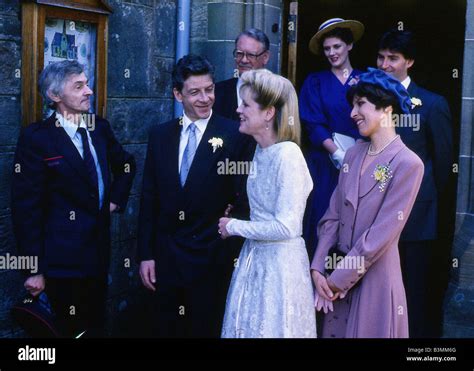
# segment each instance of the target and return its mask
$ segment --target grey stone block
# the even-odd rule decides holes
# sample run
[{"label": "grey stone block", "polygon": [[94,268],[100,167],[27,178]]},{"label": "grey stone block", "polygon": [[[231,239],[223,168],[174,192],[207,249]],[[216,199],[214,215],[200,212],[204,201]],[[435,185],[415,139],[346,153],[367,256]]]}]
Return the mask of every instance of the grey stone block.
[{"label": "grey stone block", "polygon": [[[472,142],[473,140],[472,136],[473,132],[474,116],[474,100],[468,100],[466,99],[462,101],[461,124],[461,131],[462,135],[460,137],[460,155],[465,155],[469,156],[472,155]],[[470,96],[474,98],[474,90]],[[469,95],[462,95],[466,97],[469,97]]]},{"label": "grey stone block", "polygon": [[[468,97],[474,97],[474,74],[471,68],[464,68],[464,72],[462,74],[463,83],[462,92],[463,96]],[[464,59],[463,66],[474,66],[474,41],[468,41],[465,43],[464,54]]]},{"label": "grey stone block", "polygon": [[243,31],[244,19],[246,6],[245,4],[231,3],[210,3],[208,6],[208,40],[234,40],[239,33]]},{"label": "grey stone block", "polygon": [[206,54],[208,58],[215,67],[215,81],[220,81],[228,79],[233,77],[234,71],[236,67],[234,57],[233,59],[232,53],[234,49],[234,43],[219,42],[206,43]]},{"label": "grey stone block", "polygon": [[13,167],[13,160],[14,156],[13,153],[8,152],[6,153],[0,153],[0,174],[3,174],[0,178],[0,209],[10,209],[10,204],[11,196],[10,198],[11,188],[11,182]]},{"label": "grey stone block", "polygon": [[137,100],[119,99],[108,99],[108,118],[112,126],[117,139],[123,144],[130,143],[146,143],[148,139],[148,131],[151,126],[160,123],[170,120],[173,116],[173,101],[170,99],[141,99]]},{"label": "grey stone block", "polygon": [[[471,21],[474,19],[474,2],[471,0],[472,1],[467,1],[466,18],[466,31],[465,38],[470,39],[474,39],[474,22]],[[472,40],[471,42],[466,42],[472,44]]]},{"label": "grey stone block", "polygon": [[135,5],[127,3],[121,3],[115,0],[111,2],[115,12],[109,17],[108,80],[108,91],[110,96],[136,96],[140,97],[148,95],[150,78],[149,71],[150,53],[154,43],[153,23],[154,19],[154,11],[152,8]]},{"label": "grey stone block", "polygon": [[156,54],[161,56],[174,58],[175,53],[176,33],[177,23],[176,25],[177,13],[175,1],[165,0],[156,1],[155,10],[155,27],[156,37],[155,41],[156,45],[154,49]]},{"label": "grey stone block", "polygon": [[[263,17],[264,21],[263,31],[265,32],[269,39],[271,44],[280,45],[281,41],[281,10],[273,7],[265,6],[264,11]],[[278,25],[278,31],[273,33],[272,28],[274,24]]]},{"label": "grey stone block", "polygon": [[444,309],[444,316],[443,337],[455,337],[462,338],[474,336],[474,327],[469,319],[474,317],[474,309],[471,304],[474,299],[474,290],[467,290],[456,285],[451,282],[448,287]]},{"label": "grey stone block", "polygon": [[208,27],[208,13],[207,6],[208,8],[207,0],[193,0],[191,8],[191,30],[190,34],[191,42],[207,41],[208,37],[207,35]]},{"label": "grey stone block", "polygon": [[156,56],[151,57],[150,70],[150,94],[153,96],[170,98],[171,99],[173,98],[172,89],[172,73],[174,65],[175,65],[174,58],[164,58]]},{"label": "grey stone block", "polygon": [[21,49],[18,42],[11,41],[0,41],[0,81],[3,81],[0,85],[0,94],[6,94],[19,95],[20,93],[21,79],[18,74],[18,72],[21,68]]},{"label": "grey stone block", "polygon": [[9,40],[20,41],[21,35],[21,25],[19,19],[17,15],[5,15],[0,13],[0,39]]},{"label": "grey stone block", "polygon": [[275,73],[280,73],[280,60],[279,47],[271,44],[270,49],[270,58],[268,63],[266,67],[268,69]]},{"label": "grey stone block", "polygon": [[20,272],[21,271],[7,271],[0,273],[0,296],[3,300],[0,300],[0,331],[11,331],[14,329],[18,330],[17,325],[11,317],[10,312],[11,307],[18,302],[25,296],[26,292],[23,287],[24,279]]},{"label": "grey stone block", "polygon": [[137,289],[141,283],[138,271],[139,266],[136,257],[136,240],[130,240],[124,242],[114,243],[112,247],[111,265],[109,270],[108,287],[108,297],[113,298],[119,295],[129,293],[132,291]]},{"label": "grey stone block", "polygon": [[144,6],[153,7],[154,5],[154,0],[125,0],[128,2],[135,4]]},{"label": "grey stone block", "polygon": [[114,243],[120,241],[120,215],[116,213],[111,214],[110,225],[110,234],[112,243]]},{"label": "grey stone block", "polygon": [[144,165],[145,160],[146,156],[147,144],[141,144],[139,145],[128,145],[124,146],[125,150],[134,155],[136,163],[136,173],[131,191],[131,195],[137,195],[141,194]]},{"label": "grey stone block", "polygon": [[130,197],[125,211],[120,215],[120,240],[123,241],[131,239],[136,238],[137,232],[138,217],[139,207],[139,203],[140,197],[137,195]]},{"label": "grey stone block", "polygon": [[20,1],[16,0],[1,0],[0,3],[0,13],[4,13],[12,15],[18,15],[20,11]]},{"label": "grey stone block", "polygon": [[10,215],[6,215],[1,217],[0,218],[0,255],[3,255],[7,253],[16,253],[15,243],[15,239],[13,235],[12,219]]},{"label": "grey stone block", "polygon": [[283,3],[282,0],[264,0],[263,2],[268,5],[269,5],[281,8],[283,7]]},{"label": "grey stone block", "polygon": [[0,122],[0,145],[16,145],[21,127],[21,113],[20,98],[17,96],[4,96],[0,98],[0,114],[2,118]]}]

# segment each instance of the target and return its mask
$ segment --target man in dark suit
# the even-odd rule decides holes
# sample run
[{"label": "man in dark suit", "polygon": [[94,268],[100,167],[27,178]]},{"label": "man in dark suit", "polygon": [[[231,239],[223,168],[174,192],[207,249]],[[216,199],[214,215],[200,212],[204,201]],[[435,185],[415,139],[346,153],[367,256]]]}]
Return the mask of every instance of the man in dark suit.
[{"label": "man in dark suit", "polygon": [[214,97],[213,67],[204,57],[189,55],[179,60],[173,71],[173,90],[175,98],[183,104],[184,112],[183,117],[155,126],[150,132],[144,174],[140,214],[138,247],[140,264],[140,273],[144,286],[156,292],[158,306],[156,334],[160,337],[218,337],[220,333],[226,294],[234,261],[243,240],[236,240],[234,245],[222,240],[218,232],[218,220],[224,215],[229,204],[234,206],[233,214],[244,216],[249,212],[245,191],[246,174],[227,171],[222,166],[251,160],[255,144],[252,140],[238,131],[239,124],[212,113]]},{"label": "man in dark suit", "polygon": [[420,189],[412,211],[401,237],[399,246],[404,282],[406,289],[410,331],[410,337],[431,337],[434,329],[438,325],[428,321],[430,311],[437,310],[432,306],[433,298],[433,277],[430,271],[435,257],[434,250],[436,246],[438,215],[438,198],[442,195],[452,171],[453,159],[452,128],[450,110],[444,98],[417,85],[409,78],[408,71],[413,65],[415,60],[415,45],[412,32],[393,30],[384,34],[379,43],[377,61],[378,68],[398,79],[408,91],[412,100],[412,107],[409,120],[399,120],[400,125],[396,129],[405,144],[419,156],[424,163],[425,171]]},{"label": "man in dark suit", "polygon": [[236,69],[233,78],[219,82],[215,87],[215,102],[213,110],[218,114],[227,118],[238,121],[239,119],[236,109],[240,105],[241,101],[239,93],[240,85],[240,77],[243,72],[254,69],[260,69],[265,67],[269,60],[270,56],[270,43],[268,38],[264,32],[258,29],[252,28],[241,33],[235,40],[235,47],[233,54],[236,64]]},{"label": "man in dark suit", "polygon": [[41,73],[39,85],[44,98],[55,111],[48,119],[23,127],[16,149],[12,187],[12,213],[14,230],[19,250],[26,255],[38,256],[39,272],[25,280],[25,287],[34,297],[45,290],[57,317],[58,327],[65,337],[79,336],[86,331],[85,336],[100,336],[104,318],[106,295],[106,285],[110,248],[109,224],[111,211],[124,211],[135,172],[135,164],[133,156],[126,152],[116,140],[108,121],[89,113],[91,90],[88,86],[83,66],[76,61],[66,61],[49,64]]}]

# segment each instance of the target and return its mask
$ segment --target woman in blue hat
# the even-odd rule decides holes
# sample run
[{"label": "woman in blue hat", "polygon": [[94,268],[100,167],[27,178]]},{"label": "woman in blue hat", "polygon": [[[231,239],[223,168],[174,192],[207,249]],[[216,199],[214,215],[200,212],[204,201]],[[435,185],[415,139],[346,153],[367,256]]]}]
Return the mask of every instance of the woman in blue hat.
[{"label": "woman in blue hat", "polygon": [[395,130],[397,118],[409,113],[411,103],[409,95],[401,83],[381,70],[369,69],[369,72],[360,75],[359,83],[349,90],[347,97],[352,106],[351,116],[362,136],[370,138],[370,142],[357,143],[347,151],[344,161],[345,171],[340,172],[338,183],[330,201],[330,206],[318,225],[318,245],[311,266],[311,273],[316,290],[315,295],[316,309],[325,311],[322,321],[321,338],[408,338],[408,317],[411,309],[407,307],[401,270],[398,243],[402,231],[408,219],[420,187],[424,169],[422,160],[404,144]]},{"label": "woman in blue hat", "polygon": [[315,186],[307,206],[304,225],[304,237],[311,257],[317,244],[316,226],[328,207],[331,195],[336,185],[339,172],[347,147],[338,147],[333,139],[333,134],[337,133],[355,139],[360,138],[356,126],[350,117],[350,106],[345,98],[348,88],[357,82],[357,77],[362,71],[353,69],[350,60],[349,55],[354,43],[362,37],[364,30],[364,25],[358,21],[333,18],[322,23],[318,31],[312,38],[309,44],[309,48],[312,53],[325,56],[331,67],[330,69],[310,74],[306,79],[300,92],[299,103],[301,121],[310,143],[306,156],[308,164]]}]

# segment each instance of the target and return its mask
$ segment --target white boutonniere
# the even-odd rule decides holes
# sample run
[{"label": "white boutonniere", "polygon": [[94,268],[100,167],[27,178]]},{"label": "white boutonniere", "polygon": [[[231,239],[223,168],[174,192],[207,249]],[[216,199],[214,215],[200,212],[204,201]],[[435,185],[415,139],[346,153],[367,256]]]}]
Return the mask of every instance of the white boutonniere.
[{"label": "white boutonniere", "polygon": [[388,182],[392,177],[392,172],[389,164],[385,165],[377,165],[372,175],[373,178],[378,182],[379,182],[379,186],[380,192],[383,192]]},{"label": "white boutonniere", "polygon": [[422,102],[419,98],[413,97],[411,99],[411,109],[413,109],[418,106],[422,106]]},{"label": "white boutonniere", "polygon": [[223,140],[220,138],[213,137],[207,142],[210,143],[212,145],[213,149],[213,154],[216,150],[216,149],[223,146]]}]

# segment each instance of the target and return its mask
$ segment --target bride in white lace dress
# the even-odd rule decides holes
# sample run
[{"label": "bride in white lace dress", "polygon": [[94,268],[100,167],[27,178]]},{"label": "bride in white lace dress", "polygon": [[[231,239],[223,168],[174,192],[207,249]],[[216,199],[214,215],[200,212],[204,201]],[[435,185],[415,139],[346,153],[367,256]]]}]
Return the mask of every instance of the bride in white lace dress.
[{"label": "bride in white lace dress", "polygon": [[266,70],[248,71],[242,75],[243,84],[240,93],[242,102],[237,111],[241,117],[240,132],[254,136],[258,144],[254,157],[253,170],[248,179],[247,186],[251,215],[251,221],[224,218],[220,218],[219,231],[223,238],[238,235],[246,238],[233,275],[227,298],[222,337],[229,338],[301,338],[316,337],[316,331],[314,299],[309,267],[309,260],[302,235],[302,221],[307,198],[313,186],[312,180],[299,146],[300,129],[297,96],[291,83],[286,79]]}]

